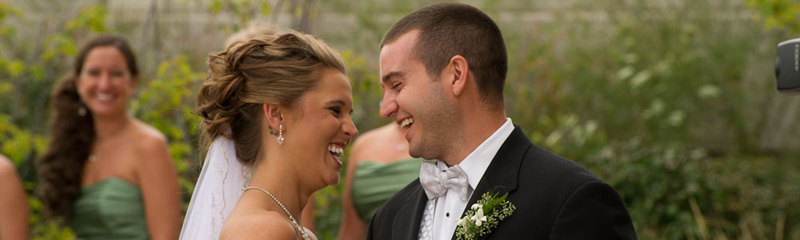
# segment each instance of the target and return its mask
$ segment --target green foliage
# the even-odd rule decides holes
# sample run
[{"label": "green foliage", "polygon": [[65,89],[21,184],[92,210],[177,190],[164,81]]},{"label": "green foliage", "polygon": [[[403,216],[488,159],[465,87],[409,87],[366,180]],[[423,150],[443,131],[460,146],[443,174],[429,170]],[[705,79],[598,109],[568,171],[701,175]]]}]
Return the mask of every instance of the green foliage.
[{"label": "green foliage", "polygon": [[[739,238],[764,239],[783,234],[796,236],[800,233],[800,229],[785,220],[800,217],[800,212],[786,204],[796,201],[800,190],[792,185],[797,185],[797,178],[786,173],[800,171],[797,164],[776,158],[735,155],[723,157],[710,157],[702,149],[673,146],[645,146],[638,138],[629,141],[609,144],[581,162],[619,191],[629,209],[639,236],[644,239],[706,239]],[[787,227],[779,230],[778,225]]]},{"label": "green foliage", "polygon": [[[3,23],[9,16],[13,16],[17,17],[23,15],[21,11],[17,8],[5,2],[0,2],[0,23]],[[10,28],[6,26],[2,26],[4,27],[0,27],[0,35],[4,36],[4,37],[8,34],[14,32],[13,28]]]},{"label": "green foliage", "polygon": [[272,6],[268,3],[264,1],[240,0],[211,0],[207,3],[206,7],[209,12],[218,15],[224,13],[232,15],[238,19],[238,22],[234,23],[231,30],[236,31],[242,28],[248,22],[261,16],[269,16],[272,12]]},{"label": "green foliage", "polygon": [[24,130],[19,128],[12,123],[9,116],[4,114],[0,114],[0,136],[3,136],[5,140],[0,143],[0,153],[6,156],[10,159],[17,165],[21,165],[25,160],[30,158],[43,152],[46,144],[43,137],[32,134]]},{"label": "green foliage", "polygon": [[[84,38],[88,35],[110,31],[105,22],[108,16],[104,6],[100,5],[87,5],[82,7],[75,19],[63,22],[53,21],[44,21],[34,24],[18,7],[0,3],[0,33],[9,32],[16,34],[0,35],[0,87],[10,86],[15,90],[0,96],[0,112],[7,113],[11,118],[12,123],[35,134],[43,134],[47,126],[46,117],[50,91],[55,82],[69,71],[72,57],[77,53],[78,49],[76,42],[77,36]],[[21,31],[31,27],[26,25],[34,25],[39,27],[38,31]]]},{"label": "green foliage", "polygon": [[357,126],[360,130],[376,128],[385,124],[390,121],[379,118],[378,108],[382,97],[382,90],[375,65],[367,61],[364,56],[357,54],[353,49],[346,49],[341,52],[348,65],[348,76],[351,81],[351,85],[353,89],[354,107],[353,119]]},{"label": "green foliage", "polygon": [[173,59],[162,62],[159,66],[155,79],[151,80],[147,86],[142,89],[137,99],[132,102],[132,109],[141,120],[153,126],[166,135],[169,143],[169,148],[173,162],[180,176],[179,183],[185,194],[184,199],[186,203],[191,197],[190,193],[193,192],[196,176],[192,168],[193,159],[199,159],[197,144],[197,136],[200,118],[192,113],[196,97],[196,90],[204,77],[203,73],[194,71],[189,63],[187,57],[181,55]]},{"label": "green foliage", "polygon": [[106,21],[108,14],[105,7],[101,5],[94,5],[83,8],[76,18],[66,23],[66,30],[74,30],[78,29],[87,28],[94,32],[105,32],[109,29],[106,25]]},{"label": "green foliage", "polygon": [[48,222],[43,224],[35,225],[32,230],[32,239],[37,240],[67,240],[76,239],[75,233],[71,229],[62,227],[57,224],[53,222]]},{"label": "green foliage", "polygon": [[32,213],[30,217],[31,229],[30,228],[32,239],[38,240],[70,240],[76,238],[75,233],[70,229],[51,221],[46,221],[43,219],[42,204],[37,198],[32,197],[28,197],[28,203]]},{"label": "green foliage", "polygon": [[[793,186],[796,182],[785,175],[799,171],[796,165],[782,163],[780,156],[767,156],[759,149],[764,125],[765,108],[743,106],[763,106],[769,97],[769,69],[751,67],[753,61],[771,61],[773,52],[751,47],[777,40],[748,19],[723,20],[704,13],[712,10],[723,11],[734,6],[698,2],[660,6],[646,2],[614,1],[607,10],[610,26],[599,26],[589,21],[573,20],[574,27],[564,29],[558,21],[541,28],[545,37],[521,43],[509,38],[509,52],[526,54],[512,55],[511,70],[506,94],[508,114],[528,132],[534,142],[580,163],[616,188],[624,199],[640,237],[646,239],[771,238],[778,235],[797,235],[799,225],[784,220],[798,217],[798,212],[782,206],[783,202],[799,202]],[[757,72],[757,82],[753,82],[751,70]],[[756,192],[769,194],[769,198],[760,197]],[[593,41],[584,41],[595,36],[604,36]],[[766,168],[771,171],[755,171]]]},{"label": "green foliage", "polygon": [[795,33],[800,32],[800,8],[800,4],[793,0],[746,0],[748,7],[758,10],[766,28],[773,28],[783,30],[787,30]]},{"label": "green foliage", "polygon": [[77,54],[78,48],[73,38],[67,35],[58,34],[50,37],[45,41],[44,45],[53,47],[47,49],[44,53],[42,57],[43,60],[51,60],[57,57],[62,56],[72,56]]},{"label": "green foliage", "polygon": [[[342,204],[343,184],[339,184],[334,186],[329,186],[314,193],[314,203],[313,201],[315,212],[315,233],[318,239],[336,239],[341,219],[343,213]],[[344,176],[343,173],[340,177],[340,183],[344,181]]]}]

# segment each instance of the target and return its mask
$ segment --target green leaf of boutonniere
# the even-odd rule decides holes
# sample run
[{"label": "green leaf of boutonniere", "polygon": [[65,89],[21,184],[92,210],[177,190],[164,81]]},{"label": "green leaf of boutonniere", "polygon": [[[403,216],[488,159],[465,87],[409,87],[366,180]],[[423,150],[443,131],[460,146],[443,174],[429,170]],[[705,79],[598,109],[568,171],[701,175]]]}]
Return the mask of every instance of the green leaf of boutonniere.
[{"label": "green leaf of boutonniere", "polygon": [[498,197],[498,193],[487,192],[483,194],[481,199],[471,206],[470,210],[465,213],[464,218],[458,220],[457,223],[456,233],[457,239],[469,240],[476,239],[481,236],[491,233],[492,229],[496,228],[499,222],[511,215],[516,209],[514,205],[506,200],[508,193]]}]

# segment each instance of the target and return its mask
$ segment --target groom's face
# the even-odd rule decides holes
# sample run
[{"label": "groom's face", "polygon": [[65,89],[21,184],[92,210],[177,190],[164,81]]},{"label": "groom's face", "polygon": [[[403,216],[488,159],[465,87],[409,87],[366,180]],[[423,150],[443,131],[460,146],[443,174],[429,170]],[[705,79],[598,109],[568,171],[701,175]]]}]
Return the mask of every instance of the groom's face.
[{"label": "groom's face", "polygon": [[414,157],[419,157],[427,159],[442,159],[449,149],[452,137],[460,115],[452,99],[447,94],[442,81],[427,72],[424,65],[413,52],[419,33],[415,30],[403,35],[393,42],[385,45],[381,50],[380,59],[380,65],[381,85],[383,89],[383,98],[380,111],[381,117],[394,119],[401,128],[406,130],[405,137],[409,144],[409,154]]}]

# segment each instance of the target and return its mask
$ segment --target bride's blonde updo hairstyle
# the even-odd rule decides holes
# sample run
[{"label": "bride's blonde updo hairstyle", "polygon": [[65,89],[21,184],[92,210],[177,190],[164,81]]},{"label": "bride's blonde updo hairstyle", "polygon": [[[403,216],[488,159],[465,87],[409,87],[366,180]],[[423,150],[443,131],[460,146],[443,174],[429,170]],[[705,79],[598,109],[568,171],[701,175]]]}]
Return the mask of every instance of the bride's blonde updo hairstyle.
[{"label": "bride's blonde updo hairstyle", "polygon": [[210,54],[208,60],[209,74],[199,90],[196,113],[202,117],[201,130],[205,147],[215,138],[222,136],[233,140],[238,160],[249,167],[253,165],[260,151],[262,129],[261,124],[263,112],[261,104],[272,104],[289,108],[294,107],[304,94],[314,89],[323,75],[324,69],[331,68],[346,73],[346,65],[340,54],[322,41],[310,35],[297,32],[288,32],[275,35],[259,36],[236,41],[228,45],[224,51]]}]

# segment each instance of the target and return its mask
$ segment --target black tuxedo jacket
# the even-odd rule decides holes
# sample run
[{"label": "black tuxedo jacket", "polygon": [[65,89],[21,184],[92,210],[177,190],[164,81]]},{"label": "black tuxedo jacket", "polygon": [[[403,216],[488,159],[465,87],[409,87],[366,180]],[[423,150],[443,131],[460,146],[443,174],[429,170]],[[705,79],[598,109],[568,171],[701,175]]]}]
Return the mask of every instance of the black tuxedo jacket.
[{"label": "black tuxedo jacket", "polygon": [[[496,186],[500,186],[495,190],[502,194],[508,192],[507,200],[516,206],[516,211],[509,217],[499,223],[497,227],[480,239],[637,239],[629,213],[617,192],[609,185],[598,179],[583,167],[576,163],[558,156],[534,145],[530,141],[517,126],[496,154],[466,205],[466,209],[479,200],[484,193],[490,191]],[[427,200],[425,193],[418,179],[395,194],[374,215],[368,228],[367,239],[383,240],[394,239],[417,240],[422,216]]]}]

